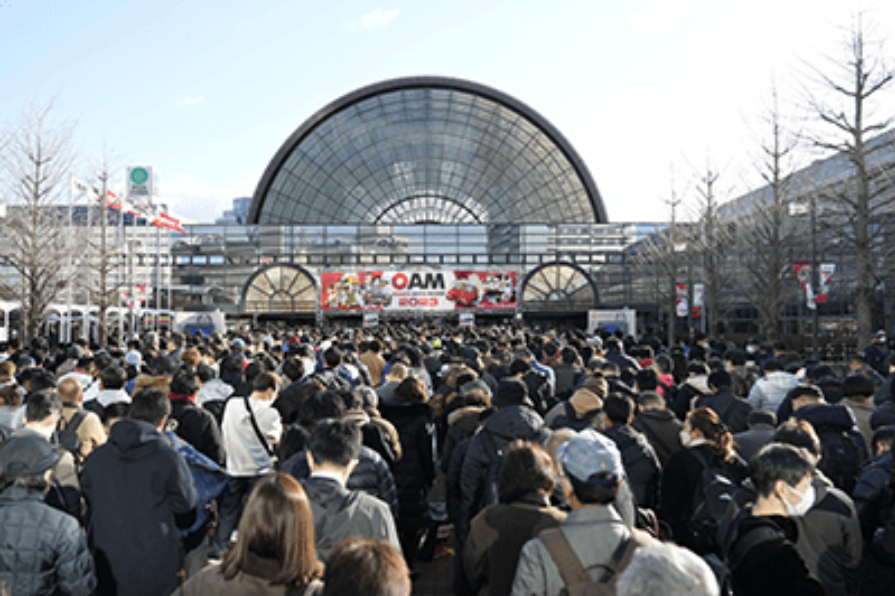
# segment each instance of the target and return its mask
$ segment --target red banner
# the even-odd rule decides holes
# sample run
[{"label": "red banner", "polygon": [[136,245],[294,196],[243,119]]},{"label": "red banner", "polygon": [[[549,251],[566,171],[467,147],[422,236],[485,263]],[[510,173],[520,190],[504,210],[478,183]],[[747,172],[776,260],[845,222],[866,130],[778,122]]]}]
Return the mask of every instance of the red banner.
[{"label": "red banner", "polygon": [[433,311],[480,311],[515,310],[518,304],[516,294],[517,272],[493,272],[423,269],[411,271],[373,271],[326,273],[321,274],[321,308],[326,311],[416,310]]}]

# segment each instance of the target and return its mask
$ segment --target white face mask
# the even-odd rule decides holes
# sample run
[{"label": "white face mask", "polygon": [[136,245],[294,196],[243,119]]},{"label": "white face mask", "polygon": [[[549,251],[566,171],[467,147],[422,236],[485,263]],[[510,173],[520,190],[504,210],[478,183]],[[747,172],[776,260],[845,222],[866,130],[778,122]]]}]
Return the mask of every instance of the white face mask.
[{"label": "white face mask", "polygon": [[691,436],[689,432],[685,430],[681,430],[679,434],[682,445],[685,447],[691,442]]},{"label": "white face mask", "polygon": [[751,355],[756,353],[758,352],[758,348],[750,345],[746,347],[746,349],[747,353]]},{"label": "white face mask", "polygon": [[799,492],[793,487],[789,487],[793,492],[801,497],[800,502],[794,506],[789,503],[786,499],[783,498],[788,517],[804,517],[813,505],[815,498],[815,490],[812,484],[809,486],[804,493]]}]

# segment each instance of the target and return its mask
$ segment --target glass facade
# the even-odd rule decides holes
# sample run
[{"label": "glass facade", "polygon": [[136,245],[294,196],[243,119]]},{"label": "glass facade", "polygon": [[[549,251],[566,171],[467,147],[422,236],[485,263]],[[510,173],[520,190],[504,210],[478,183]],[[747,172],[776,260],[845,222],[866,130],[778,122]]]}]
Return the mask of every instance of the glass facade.
[{"label": "glass facade", "polygon": [[473,225],[478,224],[556,224],[566,222],[589,224],[605,222],[605,212],[599,195],[582,162],[557,131],[529,108],[496,91],[464,81],[433,79],[398,80],[363,89],[335,102],[305,123],[281,149],[259,185],[249,217],[251,222],[267,225],[314,224],[406,225],[411,224]]},{"label": "glass facade", "polygon": [[598,296],[601,306],[632,306],[645,299],[632,284],[628,250],[648,229],[659,230],[661,224],[525,225],[426,225],[332,226],[186,226],[187,235],[173,238],[175,306],[187,310],[203,305],[234,313],[314,312],[313,302],[319,286],[315,284],[321,273],[377,269],[388,270],[427,267],[480,271],[518,271],[523,308],[540,312],[566,312],[593,308]]}]

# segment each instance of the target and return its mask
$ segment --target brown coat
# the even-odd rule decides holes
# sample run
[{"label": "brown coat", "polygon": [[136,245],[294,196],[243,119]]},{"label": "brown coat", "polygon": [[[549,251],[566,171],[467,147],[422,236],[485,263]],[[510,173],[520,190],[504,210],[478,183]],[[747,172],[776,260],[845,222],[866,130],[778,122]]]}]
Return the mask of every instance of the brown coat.
[{"label": "brown coat", "polygon": [[[220,565],[214,565],[207,567],[190,579],[170,596],[204,596],[208,595],[223,596],[285,596],[287,592],[287,587],[283,585],[272,585],[264,576],[273,574],[274,568],[264,574],[263,564],[254,569],[255,574],[240,571],[232,580],[226,580],[222,574]],[[300,587],[296,593],[305,596],[317,596],[322,594],[323,582],[314,580],[304,588],[304,593]]]},{"label": "brown coat", "polygon": [[[86,415],[81,422],[77,429],[77,434],[81,442],[81,448],[80,450],[82,461],[97,447],[105,443],[107,439],[105,430],[99,417],[94,412],[86,412]],[[64,421],[63,425],[67,425],[72,418],[79,409],[79,406],[64,403],[61,417]]]}]

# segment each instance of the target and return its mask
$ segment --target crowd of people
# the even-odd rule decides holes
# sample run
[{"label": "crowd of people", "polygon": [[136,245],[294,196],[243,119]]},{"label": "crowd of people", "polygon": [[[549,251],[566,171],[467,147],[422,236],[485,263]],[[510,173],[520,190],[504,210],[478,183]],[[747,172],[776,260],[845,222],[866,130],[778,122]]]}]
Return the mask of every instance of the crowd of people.
[{"label": "crowd of people", "polygon": [[[895,588],[895,395],[895,362],[883,333],[846,364],[804,361],[781,344],[733,343],[697,336],[691,344],[667,347],[649,332],[637,340],[616,333],[505,326],[450,328],[417,322],[368,328],[242,330],[211,336],[148,332],[116,349],[87,344],[51,345],[45,339],[0,345],[0,581],[15,594],[390,594],[410,594],[422,562],[432,557],[440,528],[450,527],[455,595],[552,595],[597,589],[619,594],[827,594],[891,594]],[[432,502],[436,483],[445,504]]]}]

